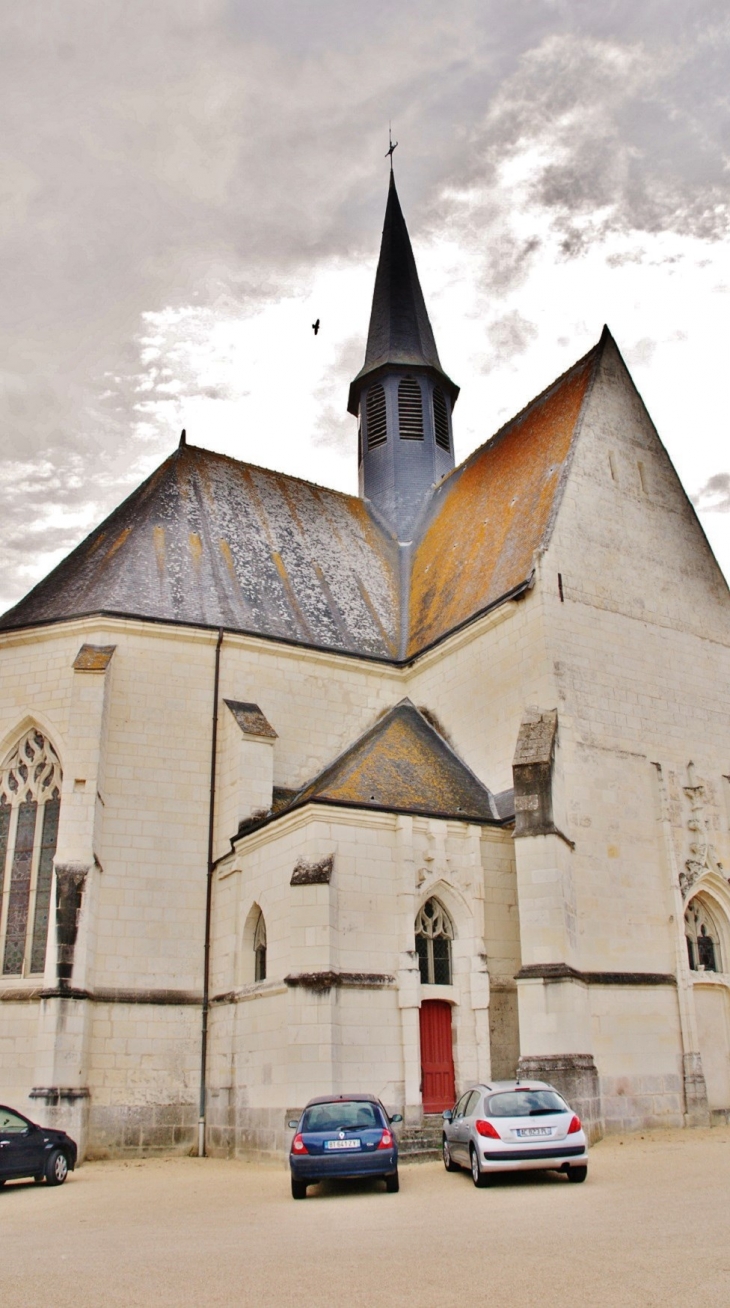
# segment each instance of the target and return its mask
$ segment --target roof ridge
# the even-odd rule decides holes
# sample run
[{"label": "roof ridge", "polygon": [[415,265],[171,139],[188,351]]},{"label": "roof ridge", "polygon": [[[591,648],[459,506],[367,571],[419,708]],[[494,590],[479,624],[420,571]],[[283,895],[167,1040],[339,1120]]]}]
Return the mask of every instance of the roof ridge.
[{"label": "roof ridge", "polygon": [[[177,447],[168,458],[172,459],[179,455],[183,457],[191,453],[198,453],[228,462],[237,467],[250,469],[267,473],[277,477],[283,477],[287,480],[349,500],[364,504],[364,500],[359,495],[342,491],[278,469],[236,458],[232,455],[205,447],[192,445],[187,442],[184,447]],[[164,460],[160,467],[165,465]]]}]

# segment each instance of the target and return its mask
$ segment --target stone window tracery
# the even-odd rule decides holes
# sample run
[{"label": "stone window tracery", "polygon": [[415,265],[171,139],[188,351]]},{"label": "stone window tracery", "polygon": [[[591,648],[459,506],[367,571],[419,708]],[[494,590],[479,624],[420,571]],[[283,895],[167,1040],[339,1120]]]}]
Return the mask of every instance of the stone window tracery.
[{"label": "stone window tracery", "polygon": [[24,735],[6,759],[0,771],[0,951],[3,976],[43,973],[48,929],[53,863],[57,841],[62,775],[60,762],[50,742],[34,727]]},{"label": "stone window tracery", "polygon": [[704,900],[698,897],[690,902],[685,913],[685,929],[690,969],[696,971],[718,972],[724,969],[718,924]]},{"label": "stone window tracery", "polygon": [[431,897],[423,905],[416,919],[416,946],[422,983],[448,985],[452,983],[451,943],[454,937],[453,925],[446,911],[437,899]]},{"label": "stone window tracery", "polygon": [[260,911],[254,935],[254,978],[257,983],[266,979],[266,963],[267,947],[265,918]]}]

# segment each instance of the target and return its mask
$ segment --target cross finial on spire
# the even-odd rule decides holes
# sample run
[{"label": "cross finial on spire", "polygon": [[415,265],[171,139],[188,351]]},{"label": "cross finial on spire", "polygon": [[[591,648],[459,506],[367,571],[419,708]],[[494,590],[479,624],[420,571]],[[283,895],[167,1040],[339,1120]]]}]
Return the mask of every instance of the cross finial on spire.
[{"label": "cross finial on spire", "polygon": [[391,174],[393,170],[393,154],[398,145],[397,140],[394,144],[392,140],[392,134],[391,125],[389,121],[389,148],[384,157],[389,157]]}]

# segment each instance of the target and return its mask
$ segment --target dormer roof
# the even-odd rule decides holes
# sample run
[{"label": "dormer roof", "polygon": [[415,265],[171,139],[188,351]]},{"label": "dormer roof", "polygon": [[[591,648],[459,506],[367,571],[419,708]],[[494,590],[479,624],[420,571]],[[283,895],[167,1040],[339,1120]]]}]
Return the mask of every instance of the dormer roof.
[{"label": "dormer roof", "polygon": [[[344,807],[423,815],[497,825],[503,822],[492,794],[421,712],[406,697],[387,712],[366,732],[292,797],[287,806],[266,818],[264,823],[313,803]],[[252,823],[248,830],[263,823]]]}]

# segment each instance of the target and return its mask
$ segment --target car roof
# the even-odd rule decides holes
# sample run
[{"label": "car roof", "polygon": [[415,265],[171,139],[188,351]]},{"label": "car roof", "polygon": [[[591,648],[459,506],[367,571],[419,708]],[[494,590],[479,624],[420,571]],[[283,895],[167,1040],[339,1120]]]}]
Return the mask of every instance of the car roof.
[{"label": "car roof", "polygon": [[504,1080],[475,1084],[472,1088],[490,1093],[521,1090],[525,1091],[538,1090],[550,1090],[558,1093],[553,1085],[533,1079],[519,1080]]},{"label": "car roof", "polygon": [[310,1099],[305,1106],[305,1109],[315,1105],[331,1103],[336,1103],[352,1101],[357,1102],[368,1102],[381,1106],[380,1100],[375,1096],[368,1093],[357,1092],[350,1094],[331,1095],[318,1097]]}]

